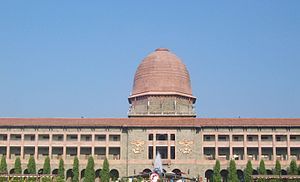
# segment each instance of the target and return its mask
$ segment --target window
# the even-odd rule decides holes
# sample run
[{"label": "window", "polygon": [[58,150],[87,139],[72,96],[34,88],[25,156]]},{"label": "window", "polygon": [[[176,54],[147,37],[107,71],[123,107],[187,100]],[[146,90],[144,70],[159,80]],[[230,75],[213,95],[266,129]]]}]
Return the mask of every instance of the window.
[{"label": "window", "polygon": [[11,140],[13,140],[17,141],[21,140],[21,134],[11,134]]},{"label": "window", "polygon": [[148,140],[151,141],[153,141],[153,134],[149,134],[148,136]]},{"label": "window", "polygon": [[148,159],[153,159],[153,146],[149,146],[148,149]]},{"label": "window", "polygon": [[228,141],[229,140],[229,136],[227,135],[219,135],[218,137],[218,141]]},{"label": "window", "polygon": [[81,141],[92,141],[92,135],[81,135]]},{"label": "window", "polygon": [[56,134],[52,136],[52,140],[55,141],[63,141],[63,137],[64,139],[63,135],[59,134],[58,135]]},{"label": "window", "polygon": [[70,141],[77,141],[78,140],[78,136],[76,135],[67,135],[67,140]]},{"label": "window", "polygon": [[98,141],[106,141],[106,135],[95,135],[95,140]]},{"label": "window", "polygon": [[168,159],[168,147],[166,146],[156,146],[156,153],[159,153],[161,155],[161,159]]},{"label": "window", "polygon": [[175,159],[175,146],[171,146],[171,159]]},{"label": "window", "polygon": [[156,140],[160,141],[164,141],[168,140],[168,135],[166,134],[156,134]]},{"label": "window", "polygon": [[175,141],[175,134],[171,134],[171,138],[170,136],[171,140],[171,141]]},{"label": "window", "polygon": [[272,141],[272,135],[262,135],[261,138],[262,141]]},{"label": "window", "polygon": [[7,134],[1,134],[0,137],[1,142],[2,141],[6,141],[7,139]]},{"label": "window", "polygon": [[110,135],[109,137],[109,141],[120,141],[120,135]]},{"label": "window", "polygon": [[242,135],[233,135],[233,141],[243,141],[244,140],[244,136]]},{"label": "window", "polygon": [[247,137],[247,141],[253,142],[254,141],[258,141],[258,136],[256,135],[248,135]]},{"label": "window", "polygon": [[42,135],[38,135],[38,140],[41,141],[48,141],[49,139],[49,135],[48,134],[44,134]]},{"label": "window", "polygon": [[213,135],[204,135],[204,141],[215,141],[215,136]]}]

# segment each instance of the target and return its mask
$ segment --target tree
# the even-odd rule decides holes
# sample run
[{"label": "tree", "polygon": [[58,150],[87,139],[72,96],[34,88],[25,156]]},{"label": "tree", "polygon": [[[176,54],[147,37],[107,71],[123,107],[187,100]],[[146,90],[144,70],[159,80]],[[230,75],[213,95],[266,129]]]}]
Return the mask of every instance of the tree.
[{"label": "tree", "polygon": [[[28,174],[36,174],[36,164],[35,160],[33,156],[30,156],[29,160],[28,161],[27,168]],[[36,177],[32,177],[31,179],[30,177],[28,181],[32,182],[37,180],[34,178]]]},{"label": "tree", "polygon": [[85,175],[84,182],[94,182],[95,180],[95,175],[94,164],[94,160],[92,156],[91,155],[88,159],[88,161],[85,171]]},{"label": "tree", "polygon": [[[49,156],[47,156],[44,161],[43,170],[43,174],[50,174],[51,172],[50,160]],[[44,182],[50,182],[51,180],[51,178],[49,177],[45,177],[41,180]]]},{"label": "tree", "polygon": [[[267,174],[265,166],[264,160],[261,160],[259,165],[258,172],[260,175],[266,175]],[[263,182],[266,180],[264,179],[259,179],[258,182]]]},{"label": "tree", "polygon": [[[8,171],[7,170],[6,156],[4,154],[1,159],[0,166],[0,173],[6,173],[6,175]],[[7,181],[6,177],[0,177],[0,182],[6,182]]]},{"label": "tree", "polygon": [[220,161],[218,160],[217,159],[213,170],[213,182],[221,182],[220,166]]},{"label": "tree", "polygon": [[251,176],[253,172],[253,168],[252,165],[251,160],[248,160],[245,171],[244,170],[245,176],[245,182],[251,182],[252,180],[251,181]]},{"label": "tree", "polygon": [[51,173],[50,160],[49,156],[48,155],[45,159],[43,167],[43,174],[50,174]]},{"label": "tree", "polygon": [[19,157],[17,157],[14,164],[14,173],[17,174],[22,174],[22,172],[21,161]]},{"label": "tree", "polygon": [[73,175],[72,182],[79,182],[79,161],[77,155],[74,159],[73,164],[73,169],[72,172],[73,170]]},{"label": "tree", "polygon": [[28,174],[36,174],[36,164],[35,160],[33,156],[30,156],[27,166]]},{"label": "tree", "polygon": [[4,154],[1,159],[0,166],[0,173],[7,173],[8,172],[7,169],[6,157]]},{"label": "tree", "polygon": [[58,181],[64,181],[65,177],[65,174],[64,163],[63,159],[60,159],[59,163],[58,176]]},{"label": "tree", "polygon": [[260,175],[266,175],[266,170],[264,160],[261,160],[260,162],[258,171]]},{"label": "tree", "polygon": [[298,175],[300,175],[300,165],[299,163],[298,170]]},{"label": "tree", "polygon": [[289,175],[297,175],[298,174],[298,170],[296,160],[293,159],[290,163],[289,170],[288,171]]},{"label": "tree", "polygon": [[[19,157],[18,156],[15,160],[14,167],[14,173],[17,174],[22,174],[22,172],[21,161]],[[14,182],[20,182],[23,180],[20,178],[15,178],[11,181]]]},{"label": "tree", "polygon": [[276,160],[275,168],[274,171],[274,175],[280,175],[281,173],[281,165],[279,160]]},{"label": "tree", "polygon": [[229,175],[228,177],[230,182],[239,182],[237,174],[236,164],[234,160],[230,160],[229,169]]},{"label": "tree", "polygon": [[103,162],[103,166],[101,172],[100,171],[101,182],[109,182],[110,178],[110,174],[109,165],[107,158],[105,158],[105,160]]}]

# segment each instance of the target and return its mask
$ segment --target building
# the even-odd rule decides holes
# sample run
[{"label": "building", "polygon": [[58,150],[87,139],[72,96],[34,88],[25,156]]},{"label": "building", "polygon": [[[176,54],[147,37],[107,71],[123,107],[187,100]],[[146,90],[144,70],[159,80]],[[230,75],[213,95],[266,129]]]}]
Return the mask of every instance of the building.
[{"label": "building", "polygon": [[253,166],[257,167],[260,159],[264,159],[269,173],[274,166],[276,159],[281,160],[282,167],[286,167],[292,158],[300,162],[300,118],[294,119],[266,118],[262,119],[248,118],[196,118],[194,107],[196,100],[192,93],[190,78],[186,67],[181,60],[167,49],[161,47],[146,57],[139,66],[135,75],[132,93],[129,97],[129,107],[128,118],[0,118],[0,155],[6,155],[10,172],[13,173],[13,166],[15,159],[19,156],[22,161],[24,173],[26,173],[26,166],[29,156],[34,156],[37,162],[37,167],[42,171],[43,163],[46,156],[50,156],[53,173],[57,173],[58,162],[60,158],[64,159],[67,180],[72,176],[72,165],[74,156],[78,156],[80,163],[81,176],[83,176],[88,156],[94,156],[95,162],[96,176],[99,177],[101,166],[105,157],[109,159],[112,176],[125,176],[137,174],[143,171],[148,172],[153,169],[153,162],[157,152],[161,153],[164,170],[178,173],[183,172],[190,176],[196,176],[209,177],[212,173],[212,169],[216,158],[221,161],[222,175],[227,176],[228,160],[233,158],[237,161],[238,173],[241,177],[247,160],[252,160]]}]

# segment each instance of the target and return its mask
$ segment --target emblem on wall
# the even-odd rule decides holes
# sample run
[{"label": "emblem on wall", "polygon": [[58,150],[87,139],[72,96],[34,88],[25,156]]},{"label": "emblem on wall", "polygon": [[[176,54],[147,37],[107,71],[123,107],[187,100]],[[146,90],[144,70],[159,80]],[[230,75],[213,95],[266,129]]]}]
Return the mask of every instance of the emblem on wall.
[{"label": "emblem on wall", "polygon": [[179,141],[180,146],[179,151],[183,153],[184,154],[190,154],[190,153],[192,150],[192,144],[195,143],[191,140],[189,140],[183,139],[185,140]]},{"label": "emblem on wall", "polygon": [[143,150],[144,152],[144,148],[145,142],[140,140],[135,140],[137,141],[132,141],[131,144],[133,145],[132,149],[133,153],[138,154],[140,154]]}]

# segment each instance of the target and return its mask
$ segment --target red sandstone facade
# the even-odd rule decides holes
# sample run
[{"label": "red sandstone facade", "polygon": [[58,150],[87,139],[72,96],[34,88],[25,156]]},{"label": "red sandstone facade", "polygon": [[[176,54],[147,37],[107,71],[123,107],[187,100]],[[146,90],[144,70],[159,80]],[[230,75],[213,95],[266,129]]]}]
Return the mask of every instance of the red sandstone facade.
[{"label": "red sandstone facade", "polygon": [[135,75],[133,90],[129,98],[130,108],[128,114],[130,118],[0,118],[0,155],[6,155],[10,172],[13,173],[13,164],[17,156],[21,158],[23,165],[24,173],[26,173],[26,166],[29,156],[34,156],[37,162],[38,168],[41,169],[46,156],[50,156],[53,174],[57,172],[58,164],[58,159],[63,158],[65,163],[67,181],[71,179],[73,158],[77,156],[80,160],[82,177],[88,156],[93,156],[95,160],[96,176],[99,180],[99,172],[102,167],[102,163],[105,156],[109,159],[112,174],[119,177],[133,175],[143,171],[147,172],[153,168],[153,161],[158,151],[162,155],[164,171],[183,172],[190,176],[209,177],[216,159],[220,159],[224,176],[230,159],[236,159],[240,175],[247,161],[252,160],[254,167],[257,167],[260,160],[264,160],[269,170],[273,169],[276,159],[280,160],[284,169],[293,158],[300,164],[300,118],[266,118],[262,119],[256,118],[195,118],[194,104],[197,100],[192,94],[190,77],[185,65],[172,53],[166,49],[158,49],[143,60]]}]

